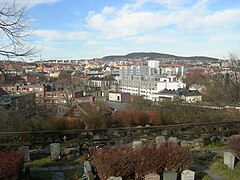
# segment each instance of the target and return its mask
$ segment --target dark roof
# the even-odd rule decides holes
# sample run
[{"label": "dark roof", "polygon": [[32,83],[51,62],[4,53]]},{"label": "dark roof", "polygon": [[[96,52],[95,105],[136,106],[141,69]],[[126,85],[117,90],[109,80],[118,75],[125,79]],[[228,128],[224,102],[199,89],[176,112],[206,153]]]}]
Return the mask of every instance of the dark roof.
[{"label": "dark roof", "polygon": [[91,77],[87,80],[91,80],[104,81],[114,81],[114,78],[112,77]]},{"label": "dark roof", "polygon": [[184,89],[184,90],[179,91],[179,95],[182,96],[182,95],[185,96],[201,96],[202,94],[197,90],[191,90],[193,91],[189,90]]},{"label": "dark roof", "polygon": [[163,89],[165,90],[160,91],[159,94],[160,94],[164,95],[162,94],[167,95],[178,95],[179,93],[178,89],[177,91],[173,90]]}]

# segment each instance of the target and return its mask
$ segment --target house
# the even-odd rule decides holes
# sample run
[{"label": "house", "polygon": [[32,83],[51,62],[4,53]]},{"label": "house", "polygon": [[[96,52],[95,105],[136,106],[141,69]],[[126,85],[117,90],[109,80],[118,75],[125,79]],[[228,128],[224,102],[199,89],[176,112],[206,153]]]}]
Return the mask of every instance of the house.
[{"label": "house", "polygon": [[190,91],[195,91],[196,90],[200,92],[201,94],[205,94],[207,90],[206,86],[197,84],[192,84],[189,88]]},{"label": "house", "polygon": [[110,92],[109,95],[109,101],[124,102],[129,102],[130,100],[130,96],[131,98],[130,93],[124,93]]},{"label": "house", "polygon": [[202,94],[197,90],[191,90],[193,91],[189,90],[187,90],[183,89],[185,90],[180,90],[179,93],[180,99],[184,101],[189,103],[193,103],[202,101]]},{"label": "house", "polygon": [[34,93],[20,93],[22,94],[17,94],[11,95],[13,94],[7,94],[0,96],[0,110],[3,111],[10,112],[14,112],[19,111],[24,112],[25,115],[30,115],[35,113],[36,102],[35,98],[36,98]]},{"label": "house", "polygon": [[2,87],[4,90],[10,93],[14,93],[18,94],[23,93],[35,93],[36,99],[36,103],[43,103],[44,101],[45,93],[50,90],[50,86],[42,85],[41,84],[37,85],[24,85],[16,84],[12,86],[6,86]]},{"label": "house", "polygon": [[148,98],[150,100],[154,102],[158,102],[173,101],[179,99],[179,92],[174,90],[171,90],[165,89],[163,90],[158,93],[154,94],[150,94]]},{"label": "house", "polygon": [[85,128],[86,129],[93,128],[96,120],[99,121],[103,119],[110,118],[111,118],[113,109],[110,108],[103,103],[97,102],[86,102],[82,103],[79,103],[70,108],[63,116],[67,118],[69,122],[69,123],[73,124],[77,122],[84,124]]}]

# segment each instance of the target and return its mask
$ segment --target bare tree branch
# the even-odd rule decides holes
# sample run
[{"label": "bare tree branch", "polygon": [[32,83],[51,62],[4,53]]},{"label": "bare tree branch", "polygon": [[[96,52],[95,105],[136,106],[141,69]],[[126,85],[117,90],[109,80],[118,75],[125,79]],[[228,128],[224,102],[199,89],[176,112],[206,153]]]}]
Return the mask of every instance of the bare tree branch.
[{"label": "bare tree branch", "polygon": [[29,29],[29,20],[24,14],[26,10],[27,5],[23,6],[24,7],[19,7],[15,4],[15,0],[9,0],[11,1],[4,0],[2,1],[5,1],[0,4],[0,37],[2,40],[0,48],[0,56],[7,57],[7,58],[24,57],[31,56],[35,54],[37,52],[35,46],[31,45],[30,42],[29,38],[31,37],[31,32]]}]

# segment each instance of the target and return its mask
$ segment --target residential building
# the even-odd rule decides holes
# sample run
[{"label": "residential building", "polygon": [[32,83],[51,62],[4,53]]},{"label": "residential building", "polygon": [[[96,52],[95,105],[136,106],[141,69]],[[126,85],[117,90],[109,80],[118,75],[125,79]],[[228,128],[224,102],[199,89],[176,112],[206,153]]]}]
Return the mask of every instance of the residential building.
[{"label": "residential building", "polygon": [[197,90],[189,91],[191,90],[183,90],[179,92],[179,93],[181,100],[182,100],[189,103],[193,103],[202,101],[202,94]]},{"label": "residential building", "polygon": [[190,91],[195,91],[196,90],[200,92],[201,94],[205,94],[207,90],[206,86],[198,84],[192,84],[189,88]]},{"label": "residential building", "polygon": [[9,94],[5,94],[0,96],[0,110],[2,111],[11,112],[15,112],[20,111],[25,113],[25,115],[32,114],[36,113],[35,112],[36,105],[35,98],[35,94],[33,93],[23,93],[19,94],[13,94],[15,95]]},{"label": "residential building", "polygon": [[148,98],[150,94],[155,94],[165,89],[174,90],[182,89],[186,87],[186,84],[184,83],[179,79],[175,76],[161,76],[157,73],[157,69],[156,68],[152,68],[148,66],[125,66],[127,67],[122,67],[120,68],[119,89],[120,92],[130,93],[132,95],[145,96],[143,97]]},{"label": "residential building", "polygon": [[110,92],[109,95],[109,101],[124,102],[129,102],[130,100],[130,93],[124,93]]}]

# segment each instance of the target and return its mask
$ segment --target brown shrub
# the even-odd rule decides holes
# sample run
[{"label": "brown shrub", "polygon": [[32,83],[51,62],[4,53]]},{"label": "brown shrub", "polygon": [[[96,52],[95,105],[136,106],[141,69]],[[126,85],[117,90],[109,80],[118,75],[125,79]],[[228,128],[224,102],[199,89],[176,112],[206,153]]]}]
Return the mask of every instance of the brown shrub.
[{"label": "brown shrub", "polygon": [[11,180],[19,179],[20,176],[23,169],[23,165],[24,161],[23,160],[23,156],[21,153],[17,152],[0,152],[0,179],[13,179]]},{"label": "brown shrub", "polygon": [[151,173],[158,173],[160,174],[166,171],[180,171],[190,168],[193,158],[192,153],[187,149],[173,144],[165,143],[158,147],[156,144],[146,144],[140,148],[134,149],[130,146],[126,146],[107,147],[100,149],[93,149],[91,155],[93,164],[99,177],[103,180],[108,178],[111,176],[120,176],[124,179],[130,175],[135,173],[135,179],[142,179],[146,174]]},{"label": "brown shrub", "polygon": [[227,140],[227,143],[228,147],[234,151],[239,158],[240,156],[240,135],[232,135],[234,136],[230,136]]},{"label": "brown shrub", "polygon": [[134,163],[132,160],[133,155],[133,151],[132,151],[130,146],[120,146],[116,147],[106,147],[99,149],[93,149],[91,152],[92,162],[95,169],[100,179],[105,180],[108,178],[112,176],[117,176],[126,177],[133,173],[134,171],[133,167]]}]

